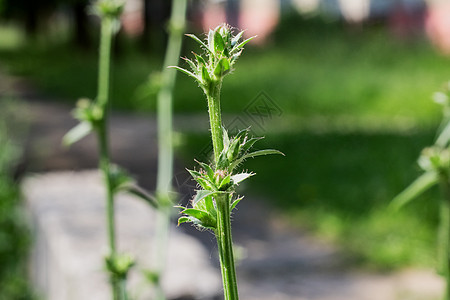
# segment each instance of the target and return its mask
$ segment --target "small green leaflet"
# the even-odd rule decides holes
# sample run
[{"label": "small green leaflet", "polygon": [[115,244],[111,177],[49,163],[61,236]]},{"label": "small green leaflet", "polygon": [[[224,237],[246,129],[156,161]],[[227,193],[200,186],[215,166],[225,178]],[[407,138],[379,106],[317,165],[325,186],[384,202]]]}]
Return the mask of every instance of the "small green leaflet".
[{"label": "small green leaflet", "polygon": [[439,175],[433,171],[429,171],[424,173],[419,177],[410,185],[402,192],[393,199],[390,205],[393,209],[397,210],[414,199],[427,190],[439,181]]},{"label": "small green leaflet", "polygon": [[80,140],[86,136],[93,130],[92,124],[86,121],[82,121],[84,122],[81,122],[64,135],[63,140],[63,145],[68,146]]}]

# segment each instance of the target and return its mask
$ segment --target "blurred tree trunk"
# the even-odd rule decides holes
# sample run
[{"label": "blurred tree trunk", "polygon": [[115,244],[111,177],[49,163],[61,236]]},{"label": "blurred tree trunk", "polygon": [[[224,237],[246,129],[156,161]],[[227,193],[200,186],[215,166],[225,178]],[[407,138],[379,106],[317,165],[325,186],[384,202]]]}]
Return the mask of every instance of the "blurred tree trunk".
[{"label": "blurred tree trunk", "polygon": [[239,26],[239,4],[240,6],[239,0],[227,0],[226,7],[226,13],[227,23],[232,26],[238,28]]},{"label": "blurred tree trunk", "polygon": [[170,9],[171,1],[163,0],[143,0],[144,2],[143,8],[144,20],[144,27],[143,32],[141,38],[141,44],[144,51],[146,51],[150,48],[156,48],[157,51],[166,49],[164,48],[166,37],[166,23],[169,17],[170,13]]},{"label": "blurred tree trunk", "polygon": [[[31,4],[29,9],[25,10],[25,23],[24,21],[25,31],[27,36],[33,38],[35,37],[38,31],[38,23],[39,25],[38,18],[38,14],[39,14],[37,5],[33,4]],[[34,1],[30,2],[34,4]]]},{"label": "blurred tree trunk", "polygon": [[83,0],[84,1],[75,1],[72,6],[73,19],[74,25],[74,42],[77,47],[85,49],[91,49],[92,44],[89,33],[89,19],[87,15],[87,10],[88,2]]},{"label": "blurred tree trunk", "polygon": [[147,50],[150,38],[150,10],[151,6],[150,4],[151,0],[143,0],[143,12],[144,28],[142,33],[141,42],[143,49],[143,50]]}]

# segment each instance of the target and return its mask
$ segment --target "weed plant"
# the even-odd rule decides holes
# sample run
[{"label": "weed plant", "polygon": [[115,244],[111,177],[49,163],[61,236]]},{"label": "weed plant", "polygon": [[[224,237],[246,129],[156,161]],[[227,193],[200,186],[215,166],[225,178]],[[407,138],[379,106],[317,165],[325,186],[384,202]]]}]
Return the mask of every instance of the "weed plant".
[{"label": "weed plant", "polygon": [[96,100],[82,99],[77,103],[77,107],[74,113],[75,117],[81,122],[65,135],[63,141],[68,146],[84,137],[92,131],[96,133],[99,145],[99,167],[103,175],[106,194],[106,207],[107,233],[109,252],[105,259],[105,267],[108,272],[112,290],[113,300],[123,300],[128,299],[126,284],[129,271],[134,264],[133,259],[128,255],[117,252],[116,239],[115,206],[114,199],[115,194],[121,191],[129,192],[145,200],[155,207],[156,202],[139,188],[132,179],[125,171],[111,163],[109,145],[108,121],[109,115],[109,94],[111,55],[111,48],[113,37],[119,28],[119,19],[123,9],[124,2],[113,0],[100,0],[93,6],[93,10],[101,19],[100,47],[98,77],[98,91]]},{"label": "weed plant", "polygon": [[435,94],[435,101],[443,106],[443,118],[435,142],[431,147],[424,148],[418,160],[418,164],[424,172],[418,178],[392,201],[392,207],[398,209],[404,205],[417,197],[430,188],[436,185],[440,187],[441,194],[440,205],[440,221],[438,231],[438,241],[437,245],[438,255],[438,271],[446,280],[446,287],[443,299],[450,300],[450,97],[450,82],[448,82],[445,92],[440,92]]},{"label": "weed plant", "polygon": [[238,172],[237,170],[246,159],[262,155],[282,153],[275,150],[262,150],[251,152],[250,149],[260,138],[249,138],[248,129],[242,130],[235,136],[230,138],[226,129],[222,126],[220,102],[220,96],[223,79],[226,75],[232,72],[235,63],[242,53],[244,45],[248,43],[252,38],[242,41],[243,31],[234,35],[232,27],[226,25],[221,25],[208,32],[207,39],[203,41],[194,35],[190,34],[188,36],[198,43],[204,52],[202,56],[196,54],[194,59],[184,59],[189,66],[189,70],[178,67],[174,67],[194,79],[203,91],[207,100],[213,151],[213,160],[211,164],[196,161],[201,166],[199,170],[188,170],[194,179],[200,186],[191,202],[192,208],[183,207],[182,214],[178,221],[179,224],[187,222],[192,223],[201,229],[208,229],[214,232],[217,241],[223,282],[225,300],[235,300],[239,298],[237,285],[231,228],[231,212],[243,198],[236,196],[236,188],[241,182],[254,175],[250,172]]}]

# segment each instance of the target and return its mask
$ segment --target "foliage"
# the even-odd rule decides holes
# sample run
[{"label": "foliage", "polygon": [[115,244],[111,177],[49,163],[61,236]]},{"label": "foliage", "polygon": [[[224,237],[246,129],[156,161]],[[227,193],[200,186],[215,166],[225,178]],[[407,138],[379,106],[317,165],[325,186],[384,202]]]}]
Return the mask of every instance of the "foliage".
[{"label": "foliage", "polygon": [[13,126],[9,121],[12,116],[13,109],[10,101],[3,98],[1,102],[2,109],[0,111],[0,267],[0,300],[27,300],[34,299],[32,291],[27,280],[27,258],[31,240],[29,230],[21,204],[21,197],[18,185],[11,176],[13,168],[19,158],[20,149],[17,144],[17,140],[13,140],[12,135],[16,133],[16,137],[20,134],[16,129],[24,126]]}]

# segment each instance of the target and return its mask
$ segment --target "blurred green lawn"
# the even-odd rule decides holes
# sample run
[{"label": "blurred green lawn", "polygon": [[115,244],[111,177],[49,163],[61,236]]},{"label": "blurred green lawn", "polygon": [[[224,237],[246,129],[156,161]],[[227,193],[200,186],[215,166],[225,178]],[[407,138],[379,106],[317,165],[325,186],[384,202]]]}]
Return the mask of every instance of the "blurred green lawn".
[{"label": "blurred green lawn", "polygon": [[[422,148],[433,143],[434,130],[440,119],[440,109],[430,98],[450,77],[450,60],[436,53],[426,41],[419,39],[401,41],[394,39],[383,26],[371,26],[362,31],[356,31],[338,24],[329,24],[316,20],[304,21],[289,17],[280,27],[269,44],[263,48],[249,48],[241,58],[234,75],[226,78],[223,90],[223,112],[241,115],[244,109],[261,91],[265,91],[283,112],[280,122],[289,125],[282,128],[266,128],[265,146],[283,151],[287,157],[257,158],[244,166],[259,175],[248,181],[248,195],[258,196],[286,214],[295,226],[307,226],[322,236],[336,241],[361,262],[379,268],[389,268],[410,265],[430,266],[434,264],[435,227],[437,222],[436,191],[429,192],[397,214],[386,210],[389,201],[420,173],[415,162]],[[31,78],[40,89],[50,95],[73,102],[80,97],[91,97],[95,96],[96,62],[95,55],[71,51],[65,43],[48,46],[17,42],[18,47],[0,45],[0,62],[9,72]],[[129,43],[124,43],[114,68],[112,93],[114,107],[118,109],[151,112],[155,110],[155,100],[151,90],[144,84],[151,72],[160,69],[161,54],[140,53]],[[179,76],[174,107],[177,113],[206,112],[206,104],[200,90],[187,77]],[[204,135],[188,135],[179,154],[189,167],[193,166],[193,159],[209,139]],[[189,57],[190,49],[200,50],[193,43],[187,41],[185,55]],[[314,123],[316,119],[323,120],[318,131]]]}]

